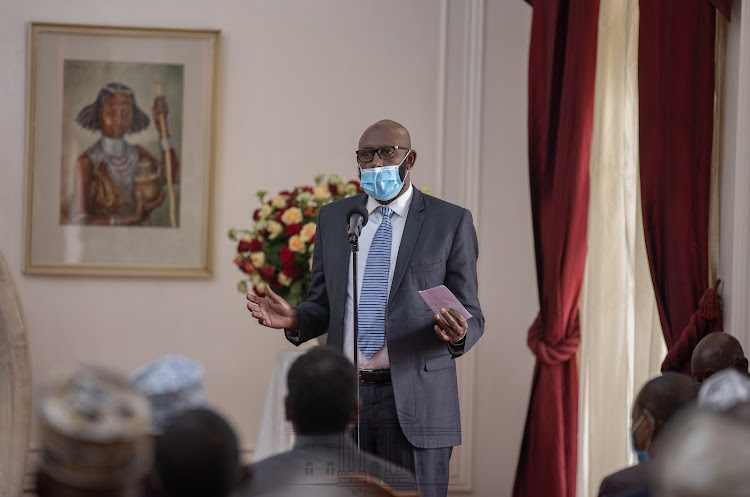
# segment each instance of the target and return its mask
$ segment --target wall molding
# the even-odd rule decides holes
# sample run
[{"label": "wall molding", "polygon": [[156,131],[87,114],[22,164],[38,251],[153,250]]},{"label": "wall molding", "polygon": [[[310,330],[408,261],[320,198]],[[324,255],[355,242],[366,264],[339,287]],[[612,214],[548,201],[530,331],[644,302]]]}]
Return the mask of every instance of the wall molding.
[{"label": "wall molding", "polygon": [[[484,71],[484,46],[485,0],[441,0],[441,13],[438,100],[436,193],[441,197],[469,209],[473,213],[475,226],[479,226],[480,208],[482,89]],[[457,364],[462,423],[463,445],[454,449],[451,463],[449,492],[454,493],[471,493],[473,489],[474,424],[475,420],[475,384],[476,366],[473,354],[469,353],[468,357],[460,359]]]},{"label": "wall molding", "polygon": [[734,194],[733,217],[732,273],[729,278],[730,282],[729,295],[731,299],[728,328],[746,347],[750,341],[750,335],[748,331],[750,324],[750,308],[747,304],[750,300],[750,237],[750,198],[747,194],[750,188],[750,142],[747,138],[750,134],[750,91],[750,59],[741,56],[750,52],[750,9],[743,5],[740,22],[739,67],[737,98],[736,149],[734,167]]}]

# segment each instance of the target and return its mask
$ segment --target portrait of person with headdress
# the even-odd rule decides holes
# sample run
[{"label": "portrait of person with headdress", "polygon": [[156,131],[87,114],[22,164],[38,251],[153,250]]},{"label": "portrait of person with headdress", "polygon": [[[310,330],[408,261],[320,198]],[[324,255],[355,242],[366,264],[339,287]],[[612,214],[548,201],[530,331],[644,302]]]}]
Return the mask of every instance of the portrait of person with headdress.
[{"label": "portrait of person with headdress", "polygon": [[135,92],[131,87],[121,82],[110,82],[101,87],[94,102],[87,105],[78,112],[75,121],[82,129],[100,133],[98,140],[77,157],[72,172],[72,190],[69,196],[63,196],[61,208],[61,223],[68,224],[122,226],[150,226],[151,213],[168,199],[171,216],[171,227],[177,227],[172,185],[179,182],[180,166],[177,154],[172,146],[167,123],[168,108],[166,100],[158,90],[151,110],[154,126],[150,131],[156,130],[161,151],[158,159],[142,145],[127,142],[125,136],[149,130],[151,119],[137,104]]}]

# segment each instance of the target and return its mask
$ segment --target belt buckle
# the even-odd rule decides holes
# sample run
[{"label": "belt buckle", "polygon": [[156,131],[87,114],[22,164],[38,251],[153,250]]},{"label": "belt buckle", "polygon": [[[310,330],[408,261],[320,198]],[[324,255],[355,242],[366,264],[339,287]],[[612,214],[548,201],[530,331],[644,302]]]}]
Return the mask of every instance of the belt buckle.
[{"label": "belt buckle", "polygon": [[373,380],[368,380],[364,379],[363,374],[363,373],[367,374],[368,373],[374,373],[374,371],[368,370],[360,370],[359,373],[359,379],[360,383],[369,384],[373,384],[377,383]]}]

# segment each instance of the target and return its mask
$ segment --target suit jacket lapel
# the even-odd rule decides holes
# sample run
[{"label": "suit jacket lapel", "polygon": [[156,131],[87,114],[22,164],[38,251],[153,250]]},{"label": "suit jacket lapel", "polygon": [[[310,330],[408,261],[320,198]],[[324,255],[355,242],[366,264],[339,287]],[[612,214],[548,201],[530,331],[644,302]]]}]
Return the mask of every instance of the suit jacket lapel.
[{"label": "suit jacket lapel", "polygon": [[389,308],[395,294],[399,287],[409,263],[412,253],[420,232],[424,218],[424,200],[422,192],[414,187],[414,191],[413,196],[407,217],[401,242],[399,249],[390,292],[388,304]]}]

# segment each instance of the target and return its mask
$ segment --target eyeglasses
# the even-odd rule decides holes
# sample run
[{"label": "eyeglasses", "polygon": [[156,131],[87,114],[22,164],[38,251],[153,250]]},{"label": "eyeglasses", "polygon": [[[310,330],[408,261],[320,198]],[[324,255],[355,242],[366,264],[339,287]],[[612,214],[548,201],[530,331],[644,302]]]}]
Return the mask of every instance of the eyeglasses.
[{"label": "eyeglasses", "polygon": [[357,159],[359,163],[368,163],[373,160],[376,152],[381,159],[386,160],[394,159],[397,149],[411,150],[407,147],[395,146],[384,146],[377,149],[365,149],[357,150],[356,153]]}]

